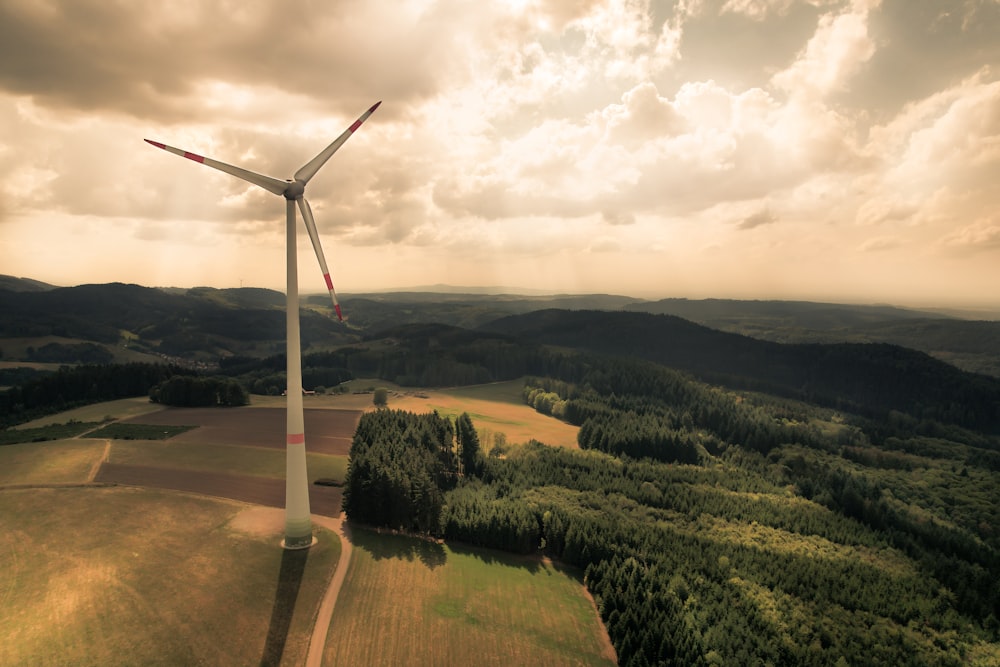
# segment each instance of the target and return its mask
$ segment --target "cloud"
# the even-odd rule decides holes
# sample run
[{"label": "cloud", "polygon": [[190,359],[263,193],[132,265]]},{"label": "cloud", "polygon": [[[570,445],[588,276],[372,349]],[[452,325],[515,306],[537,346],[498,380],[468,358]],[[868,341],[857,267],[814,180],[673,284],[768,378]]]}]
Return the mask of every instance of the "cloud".
[{"label": "cloud", "polygon": [[47,107],[96,113],[104,111],[171,122],[190,121],[211,110],[216,99],[205,95],[207,81],[252,90],[280,89],[342,111],[352,110],[391,89],[396,102],[413,102],[430,98],[448,85],[469,78],[465,56],[470,49],[496,41],[490,15],[466,21],[465,30],[448,30],[454,16],[450,2],[433,3],[424,8],[378,0],[346,10],[334,3],[311,4],[308,15],[291,23],[283,3],[256,3],[237,7],[227,2],[185,2],[183,8],[148,0],[120,4],[89,0],[53,0],[47,3],[3,3],[0,7],[0,85],[9,92],[31,97]]},{"label": "cloud", "polygon": [[795,96],[822,97],[845,88],[850,78],[875,52],[875,46],[868,34],[869,7],[863,2],[854,2],[850,8],[840,14],[830,13],[821,17],[815,33],[792,65],[772,77],[772,82],[775,87]]},{"label": "cloud", "polygon": [[942,245],[946,250],[963,255],[1000,251],[1000,219],[994,216],[980,219],[958,230],[942,239]]},{"label": "cloud", "polygon": [[878,252],[890,250],[900,247],[903,243],[898,237],[886,236],[882,236],[869,239],[860,245],[859,250],[862,252]]},{"label": "cloud", "polygon": [[635,223],[636,219],[634,215],[630,213],[623,213],[611,210],[606,210],[601,213],[602,221],[612,226],[631,225]]},{"label": "cloud", "polygon": [[[132,267],[143,252],[173,261],[215,246],[233,248],[233,267],[282,245],[282,199],[146,145],[144,136],[276,177],[287,178],[379,98],[384,105],[309,184],[308,194],[328,252],[372,279],[371,263],[406,257],[408,277],[426,265],[439,273],[505,271],[568,283],[594,275],[634,280],[636,257],[645,252],[643,285],[685,277],[705,293],[727,281],[749,290],[745,279],[727,278],[737,256],[756,275],[778,263],[796,267],[795,288],[812,281],[828,291],[829,273],[809,280],[805,275],[858,260],[867,267],[903,254],[875,254],[892,247],[975,267],[989,278],[1000,277],[987,261],[992,250],[1000,159],[999,3],[970,0],[954,7],[897,0],[689,0],[669,4],[650,0],[529,0],[472,5],[454,0],[313,4],[299,24],[289,24],[286,4],[270,1],[239,5],[226,0],[108,3],[97,0],[0,1],[0,178],[2,192],[0,262],[26,275],[8,241],[24,242],[37,227],[73,229],[74,247],[32,245],[36,266],[55,266],[73,254],[104,256],[107,229],[129,239],[129,252],[102,264]],[[770,290],[788,273],[768,269]],[[539,257],[556,264],[541,270]]]},{"label": "cloud", "polygon": [[[758,21],[762,21],[773,15],[786,15],[794,5],[798,4],[798,0],[727,0],[719,12],[722,14],[731,13],[744,15]],[[820,7],[835,4],[841,0],[806,0],[805,4]]]},{"label": "cloud", "polygon": [[899,198],[890,194],[882,198],[874,198],[862,203],[858,210],[856,220],[859,225],[870,226],[889,222],[906,221],[912,218],[920,209],[920,204],[916,202],[903,201]]},{"label": "cloud", "polygon": [[600,237],[593,240],[593,242],[588,246],[588,251],[592,253],[606,253],[621,251],[621,244],[615,239],[607,237]]},{"label": "cloud", "polygon": [[753,229],[764,225],[768,225],[777,221],[777,217],[768,209],[764,208],[748,216],[736,225],[737,229],[744,230]]}]

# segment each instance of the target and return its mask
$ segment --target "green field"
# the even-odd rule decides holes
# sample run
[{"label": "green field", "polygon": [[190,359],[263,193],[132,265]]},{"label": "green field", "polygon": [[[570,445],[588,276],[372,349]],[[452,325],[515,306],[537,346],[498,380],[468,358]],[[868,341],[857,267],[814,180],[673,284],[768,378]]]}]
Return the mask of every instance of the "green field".
[{"label": "green field", "polygon": [[324,665],[611,665],[615,663],[597,614],[579,579],[553,564],[497,552],[454,547],[408,537],[353,530],[353,556],[327,638]]},{"label": "green field", "polygon": [[[233,527],[234,520],[249,506],[241,503],[164,491],[128,488],[17,489],[0,492],[0,512],[4,527],[0,539],[0,665],[193,665],[253,665],[282,654],[281,664],[300,665],[304,660],[315,611],[340,554],[340,541],[330,532],[316,528],[318,544],[306,552],[285,552],[277,546],[278,536],[253,534]],[[290,560],[290,553],[304,554],[305,560]]]}]

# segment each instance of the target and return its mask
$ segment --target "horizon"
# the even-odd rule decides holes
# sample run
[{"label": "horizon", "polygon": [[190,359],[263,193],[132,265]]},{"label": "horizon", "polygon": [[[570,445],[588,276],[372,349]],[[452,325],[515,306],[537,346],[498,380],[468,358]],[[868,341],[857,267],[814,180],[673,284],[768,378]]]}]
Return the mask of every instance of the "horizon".
[{"label": "horizon", "polygon": [[[887,302],[840,301],[803,298],[784,298],[762,297],[746,298],[723,296],[710,296],[698,297],[671,295],[640,296],[633,294],[610,292],[554,292],[510,285],[479,286],[442,284],[397,286],[378,289],[338,292],[341,298],[373,294],[435,294],[461,296],[519,296],[527,298],[547,298],[601,296],[614,297],[652,303],[669,300],[688,301],[714,301],[808,303],[822,305],[885,308],[927,312],[933,314],[964,319],[1000,320],[1000,303],[963,306],[932,304],[906,304]],[[284,294],[284,286],[237,285],[233,286],[191,285],[147,285],[125,281],[112,281],[97,283],[81,283],[74,285],[59,285],[25,276],[11,276],[0,273],[0,278],[10,278],[42,283],[53,288],[69,288],[91,285],[124,284],[159,290],[176,290],[209,289],[215,290],[248,289],[266,290]],[[322,288],[300,290],[300,297],[328,297]]]},{"label": "horizon", "polygon": [[[57,1],[0,5],[0,116],[9,135],[0,145],[0,271],[54,284],[253,285],[284,291],[284,216],[281,197],[144,144],[147,138],[283,180],[319,152],[377,100],[383,103],[309,184],[309,196],[335,287],[345,295],[438,284],[518,287],[550,294],[620,294],[643,298],[778,300],[1000,312],[1000,149],[1000,2],[971,0],[958,7],[893,0],[706,0],[668,4],[642,0],[602,0],[574,5],[548,0],[512,0],[466,10],[439,0],[367,3],[346,13],[334,5],[313,7],[297,39],[277,39],[274,26],[285,19],[286,6],[273,0],[234,12],[221,0],[201,2],[181,14],[150,0],[115,7]],[[300,289],[320,293],[324,284],[302,225],[297,232]]]}]

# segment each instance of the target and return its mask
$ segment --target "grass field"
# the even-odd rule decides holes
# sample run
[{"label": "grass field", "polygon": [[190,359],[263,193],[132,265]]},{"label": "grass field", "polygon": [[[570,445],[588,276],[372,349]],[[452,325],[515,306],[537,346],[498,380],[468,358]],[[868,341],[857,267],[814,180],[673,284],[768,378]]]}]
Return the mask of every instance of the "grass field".
[{"label": "grass field", "polygon": [[412,538],[357,529],[353,530],[353,556],[327,638],[324,665],[611,665],[615,663],[597,614],[578,579],[549,563],[494,552],[455,548]]},{"label": "grass field", "polygon": [[87,482],[93,468],[103,457],[105,445],[104,441],[82,440],[71,439],[0,446],[0,485],[47,484],[62,484]]},{"label": "grass field", "polygon": [[332,533],[317,528],[318,544],[306,552],[285,552],[276,546],[280,535],[260,534],[239,528],[239,517],[249,506],[234,502],[163,491],[128,488],[17,489],[0,492],[0,513],[4,527],[0,538],[0,665],[193,665],[254,665],[266,663],[296,665],[303,663],[317,605],[339,557],[340,542]]}]

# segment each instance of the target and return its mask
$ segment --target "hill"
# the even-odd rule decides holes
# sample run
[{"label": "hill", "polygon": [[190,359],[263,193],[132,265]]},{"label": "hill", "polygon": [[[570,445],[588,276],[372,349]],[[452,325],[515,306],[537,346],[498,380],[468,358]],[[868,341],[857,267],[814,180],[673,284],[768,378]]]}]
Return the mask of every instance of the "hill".
[{"label": "hill", "polygon": [[624,310],[673,315],[716,329],[775,342],[796,343],[844,343],[885,342],[919,350],[966,370],[1000,377],[1000,322],[965,318],[932,312],[885,306],[873,306],[787,301],[764,301],[664,299],[660,301],[625,304]]},{"label": "hill", "polygon": [[55,286],[39,281],[34,280],[27,278],[20,278],[8,275],[0,274],[0,290],[5,290],[17,292],[37,292],[55,289]]},{"label": "hill", "polygon": [[673,316],[620,312],[546,310],[501,319],[482,328],[486,331],[515,336],[525,341],[647,360],[692,373],[703,380],[736,388],[753,389],[841,408],[864,415],[883,417],[894,409],[921,418],[992,430],[1000,429],[1000,379],[966,373],[917,351],[888,344],[780,344],[710,329]]},{"label": "hill", "polygon": [[[239,353],[272,353],[282,349],[285,336],[284,296],[277,292],[252,288],[224,290],[193,288],[182,293],[119,283],[102,285],[85,285],[34,292],[16,292],[0,289],[0,309],[6,314],[0,324],[0,338],[37,338],[53,336],[100,343],[106,346],[126,346],[153,354],[215,361],[221,356]],[[314,309],[303,310],[301,326],[303,345],[334,345],[352,341],[357,337],[328,316]]]},{"label": "hill", "polygon": [[[637,301],[631,297],[601,294],[528,296],[515,294],[488,294],[424,292],[395,292],[357,295],[343,295],[344,310],[353,326],[372,332],[401,325],[417,323],[437,323],[472,329],[503,316],[524,313],[547,308],[618,310]],[[324,305],[329,298],[323,295],[307,299],[310,305]]]}]

